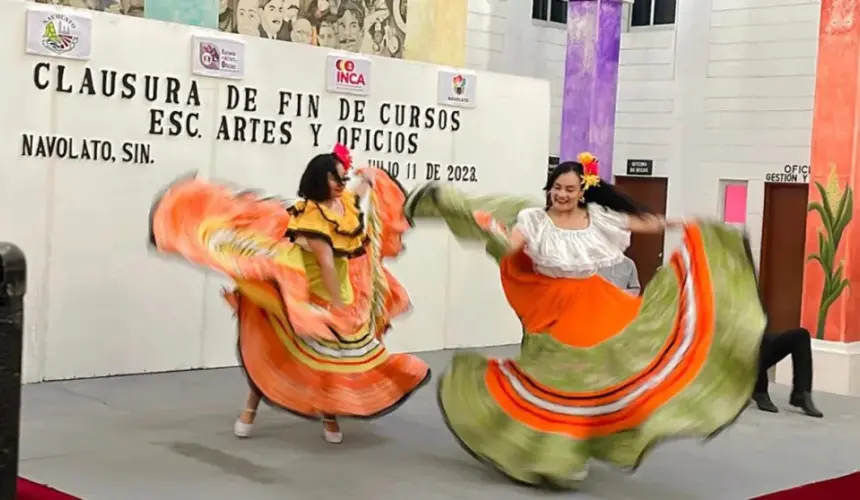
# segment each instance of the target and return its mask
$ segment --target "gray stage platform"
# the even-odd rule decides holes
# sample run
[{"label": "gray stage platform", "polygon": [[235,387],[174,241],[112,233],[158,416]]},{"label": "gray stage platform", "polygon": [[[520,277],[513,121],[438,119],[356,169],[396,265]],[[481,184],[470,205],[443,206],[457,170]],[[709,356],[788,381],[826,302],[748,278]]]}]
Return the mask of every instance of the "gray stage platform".
[{"label": "gray stage platform", "polygon": [[[450,437],[436,409],[434,388],[426,387],[399,411],[373,423],[349,422],[344,425],[345,442],[338,447],[323,442],[319,426],[270,409],[260,412],[255,438],[240,441],[231,435],[232,424],[245,398],[244,380],[237,368],[28,385],[24,390],[21,473],[28,478],[53,485],[89,500],[275,500],[372,500],[380,498],[418,500],[507,500],[552,497],[559,498],[629,500],[723,499],[740,500],[763,493],[860,469],[860,400],[822,394],[816,400],[826,415],[824,420],[809,419],[787,409],[787,388],[773,386],[773,399],[785,410],[776,416],[749,409],[738,424],[705,446],[689,441],[671,443],[657,449],[636,475],[629,476],[597,465],[581,493],[543,493],[513,485],[471,460]],[[448,362],[451,353],[432,353],[424,356],[438,373]],[[516,352],[512,347],[487,351],[497,355]]]}]

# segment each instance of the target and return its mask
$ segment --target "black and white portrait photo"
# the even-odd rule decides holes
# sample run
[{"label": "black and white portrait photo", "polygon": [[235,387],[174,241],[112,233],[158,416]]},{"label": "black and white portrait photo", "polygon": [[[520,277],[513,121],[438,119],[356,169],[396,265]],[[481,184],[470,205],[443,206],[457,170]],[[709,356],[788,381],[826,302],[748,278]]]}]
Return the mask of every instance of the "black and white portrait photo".
[{"label": "black and white portrait photo", "polygon": [[[34,0],[35,3],[41,4],[54,5],[79,8],[113,13],[130,14],[123,10],[123,6],[120,0]],[[136,11],[130,15],[136,15],[143,18],[143,4],[144,0],[137,0],[137,2],[140,6],[139,15]]]},{"label": "black and white portrait photo", "polygon": [[402,59],[407,35],[407,0],[151,0],[150,8],[146,8],[146,0],[31,0],[36,3],[80,8],[121,14],[137,17],[144,17],[145,10],[153,12],[147,17],[213,28],[216,22],[214,8],[218,9],[217,26],[220,31],[274,40],[300,43],[357,53],[361,53]]},{"label": "black and white portrait photo", "polygon": [[407,0],[219,0],[219,27],[221,31],[277,40],[308,44],[334,49],[397,58],[402,58],[406,38]]},{"label": "black and white portrait photo", "polygon": [[144,8],[145,0],[34,0],[35,3],[87,9],[91,10],[121,14],[137,17],[144,17]]}]

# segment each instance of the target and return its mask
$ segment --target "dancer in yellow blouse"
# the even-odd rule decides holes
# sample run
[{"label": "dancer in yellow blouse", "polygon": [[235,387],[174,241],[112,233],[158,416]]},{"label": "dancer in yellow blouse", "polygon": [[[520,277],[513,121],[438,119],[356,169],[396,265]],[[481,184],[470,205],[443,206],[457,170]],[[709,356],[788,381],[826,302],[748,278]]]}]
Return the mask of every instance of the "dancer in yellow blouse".
[{"label": "dancer in yellow blouse", "polygon": [[[381,340],[392,318],[409,309],[408,294],[382,264],[383,259],[397,256],[402,249],[400,237],[409,227],[402,210],[405,196],[400,186],[382,171],[368,168],[358,173],[362,181],[355,191],[346,188],[351,162],[347,149],[340,147],[333,153],[320,155],[311,160],[302,176],[298,193],[301,199],[285,210],[277,203],[231,192],[225,188],[196,179],[174,184],[157,203],[153,213],[153,235],[159,249],[226,273],[236,281],[237,289],[225,295],[237,312],[239,327],[239,354],[252,388],[244,411],[233,428],[237,437],[249,437],[260,399],[301,416],[324,421],[324,437],[332,444],[343,439],[336,419],[340,416],[367,418],[383,415],[397,406],[431,377],[427,365],[412,355],[389,353]],[[362,197],[367,196],[369,207],[366,216],[361,209]]]}]

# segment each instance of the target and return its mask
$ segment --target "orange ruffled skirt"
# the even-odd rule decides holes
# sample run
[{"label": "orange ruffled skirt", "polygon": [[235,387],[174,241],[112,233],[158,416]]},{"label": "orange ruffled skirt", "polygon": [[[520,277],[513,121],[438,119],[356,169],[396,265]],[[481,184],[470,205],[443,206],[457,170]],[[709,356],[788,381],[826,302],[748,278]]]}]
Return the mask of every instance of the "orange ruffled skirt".
[{"label": "orange ruffled skirt", "polygon": [[282,238],[290,218],[282,201],[261,198],[193,177],[174,182],[155,202],[151,215],[151,240],[158,250],[231,277],[237,288],[224,294],[238,318],[238,347],[241,363],[252,385],[268,403],[303,417],[317,419],[325,415],[371,418],[390,412],[430,379],[430,368],[416,356],[388,352],[382,340],[393,318],[409,309],[409,300],[404,288],[383,265],[383,258],[395,257],[401,251],[400,238],[409,227],[402,210],[405,195],[397,183],[381,171],[376,172],[368,216],[368,252],[345,263],[349,267],[343,285],[353,290],[343,312],[335,315],[326,310],[327,302],[315,293],[308,278],[311,262],[303,249]]},{"label": "orange ruffled skirt", "polygon": [[[534,272],[532,260],[523,252],[504,258],[500,263],[503,287],[507,300],[522,321],[525,331],[550,334],[557,341],[570,346],[585,348],[592,347],[614,336],[628,325],[636,316],[642,303],[641,297],[630,295],[597,275],[584,279],[560,279],[550,277]],[[608,315],[603,311],[612,311]]]}]

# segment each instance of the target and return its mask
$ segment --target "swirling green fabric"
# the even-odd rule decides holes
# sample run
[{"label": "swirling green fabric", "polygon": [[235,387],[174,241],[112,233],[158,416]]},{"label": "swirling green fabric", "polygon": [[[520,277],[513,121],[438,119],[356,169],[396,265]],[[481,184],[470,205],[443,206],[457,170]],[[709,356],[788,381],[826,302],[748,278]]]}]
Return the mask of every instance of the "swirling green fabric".
[{"label": "swirling green fabric", "polygon": [[479,211],[488,213],[501,224],[508,227],[513,225],[519,212],[524,209],[540,205],[533,199],[505,196],[488,196],[472,197],[466,196],[448,184],[428,183],[412,191],[406,202],[405,209],[406,217],[415,223],[427,222],[440,219],[446,223],[454,236],[463,242],[479,242],[485,244],[487,252],[498,261],[507,251],[507,237],[481,228],[473,218],[474,212]]},{"label": "swirling green fabric", "polygon": [[[496,402],[483,382],[489,360],[476,353],[457,354],[438,384],[438,403],[453,434],[477,458],[495,467],[515,480],[530,484],[567,488],[577,485],[571,477],[592,458],[635,470],[651,446],[671,437],[709,437],[734,421],[747,404],[757,376],[759,347],[766,320],[759,300],[754,270],[742,233],[722,224],[702,223],[700,229],[714,297],[715,333],[705,364],[689,385],[647,418],[641,426],[611,435],[578,440],[564,434],[541,432],[510,417]],[[658,272],[647,287],[638,317],[625,329],[607,341],[588,349],[568,346],[541,332],[526,332],[521,353],[515,360],[520,370],[539,383],[559,391],[576,393],[596,391],[611,387],[640,373],[654,360],[670,335],[678,309],[681,284],[668,266]],[[459,240],[482,243],[494,258],[499,259],[507,245],[503,235],[482,229],[473,218],[474,211],[491,212],[505,225],[511,225],[520,209],[538,204],[514,197],[469,197],[446,185],[431,184],[414,191],[407,202],[407,213],[417,224],[434,219],[444,221]]]}]

